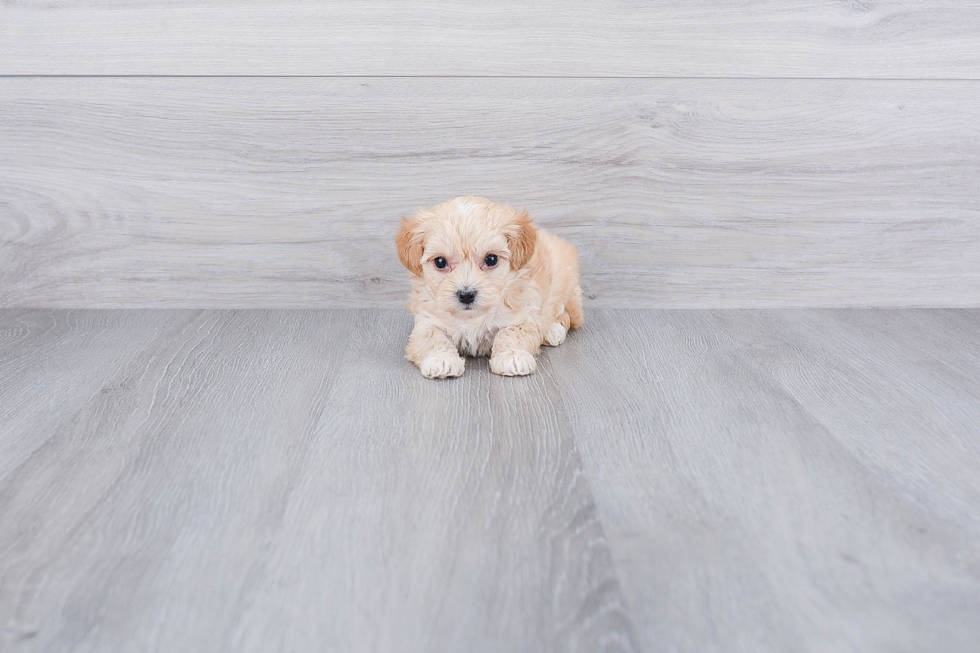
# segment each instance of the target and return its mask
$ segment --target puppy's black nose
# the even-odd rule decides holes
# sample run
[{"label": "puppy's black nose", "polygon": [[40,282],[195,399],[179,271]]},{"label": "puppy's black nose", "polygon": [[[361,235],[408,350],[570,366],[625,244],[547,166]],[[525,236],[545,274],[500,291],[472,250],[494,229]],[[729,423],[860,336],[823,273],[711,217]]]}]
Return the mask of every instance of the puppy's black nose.
[{"label": "puppy's black nose", "polygon": [[457,295],[458,299],[461,303],[465,305],[469,305],[473,303],[477,294],[476,291],[470,290],[468,289],[458,290]]}]

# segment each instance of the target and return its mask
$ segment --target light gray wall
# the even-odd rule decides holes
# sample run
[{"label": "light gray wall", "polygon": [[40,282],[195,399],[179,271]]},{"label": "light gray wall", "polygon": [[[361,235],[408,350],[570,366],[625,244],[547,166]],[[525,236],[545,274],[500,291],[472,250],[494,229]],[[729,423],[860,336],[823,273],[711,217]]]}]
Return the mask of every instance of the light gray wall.
[{"label": "light gray wall", "polygon": [[0,306],[300,306],[397,307],[403,305],[408,279],[394,256],[392,239],[399,215],[459,194],[478,194],[529,209],[538,221],[579,246],[588,306],[980,306],[980,1],[937,9],[925,1],[866,2],[590,3],[467,3],[445,0],[365,6],[361,3],[165,3],[124,1],[0,5],[0,180]]}]

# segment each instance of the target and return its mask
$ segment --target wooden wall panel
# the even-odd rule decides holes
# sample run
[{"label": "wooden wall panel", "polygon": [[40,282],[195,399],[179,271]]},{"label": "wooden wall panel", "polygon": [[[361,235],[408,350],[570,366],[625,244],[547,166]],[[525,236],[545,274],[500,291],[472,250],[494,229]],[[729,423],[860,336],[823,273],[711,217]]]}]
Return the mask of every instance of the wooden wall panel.
[{"label": "wooden wall panel", "polygon": [[589,307],[749,306],[979,306],[980,294],[980,86],[971,81],[462,79],[6,78],[0,86],[0,307],[263,306],[401,307],[409,283],[394,254],[392,239],[399,215],[460,194],[479,194],[528,208],[539,221],[579,246]]},{"label": "wooden wall panel", "polygon": [[371,2],[300,0],[284,3],[242,1],[85,0],[77,3],[19,1],[0,3],[0,75],[430,75],[883,78],[980,78],[980,1],[932,2],[925,0],[723,0],[698,0],[682,3],[615,0],[592,2],[501,0],[483,3],[454,0]]}]

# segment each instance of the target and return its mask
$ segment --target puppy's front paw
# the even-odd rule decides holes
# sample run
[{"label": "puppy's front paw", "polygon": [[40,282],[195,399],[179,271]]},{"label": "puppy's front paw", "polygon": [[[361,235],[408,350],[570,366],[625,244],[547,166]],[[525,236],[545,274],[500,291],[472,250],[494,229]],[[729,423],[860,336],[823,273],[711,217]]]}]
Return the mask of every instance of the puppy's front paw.
[{"label": "puppy's front paw", "polygon": [[528,352],[523,350],[512,350],[493,354],[490,359],[490,367],[492,372],[499,375],[510,376],[521,376],[530,374],[534,372],[536,368],[536,362],[534,356]]},{"label": "puppy's front paw", "polygon": [[544,344],[553,347],[557,346],[563,343],[567,334],[567,330],[560,324],[556,322],[551,325],[544,337]]},{"label": "puppy's front paw", "polygon": [[452,377],[458,377],[463,374],[465,363],[464,359],[460,355],[453,353],[439,352],[431,354],[424,359],[419,367],[422,374],[426,377],[432,379]]}]

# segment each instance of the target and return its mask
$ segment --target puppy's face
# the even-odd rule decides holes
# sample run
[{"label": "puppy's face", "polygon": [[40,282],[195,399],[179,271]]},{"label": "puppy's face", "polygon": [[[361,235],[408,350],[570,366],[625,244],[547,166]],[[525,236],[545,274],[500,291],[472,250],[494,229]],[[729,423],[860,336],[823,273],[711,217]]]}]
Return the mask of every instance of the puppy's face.
[{"label": "puppy's face", "polygon": [[504,291],[533,254],[536,238],[536,231],[527,214],[475,197],[461,197],[416,213],[411,219],[404,221],[396,241],[400,260],[416,280],[423,282],[423,302],[428,309],[462,318],[483,314],[504,302]]}]

